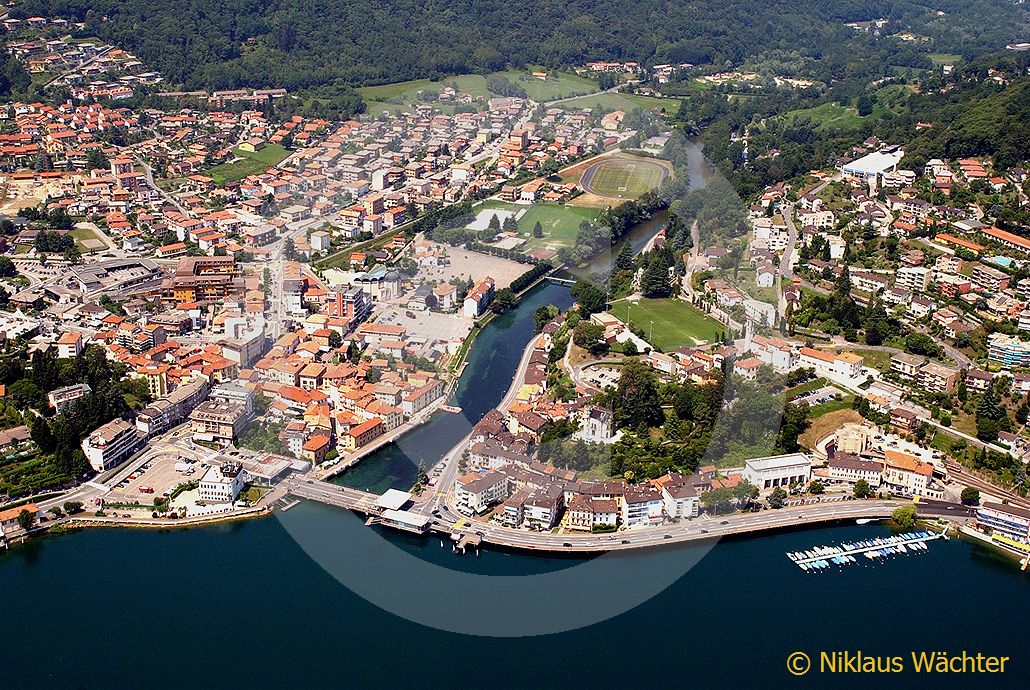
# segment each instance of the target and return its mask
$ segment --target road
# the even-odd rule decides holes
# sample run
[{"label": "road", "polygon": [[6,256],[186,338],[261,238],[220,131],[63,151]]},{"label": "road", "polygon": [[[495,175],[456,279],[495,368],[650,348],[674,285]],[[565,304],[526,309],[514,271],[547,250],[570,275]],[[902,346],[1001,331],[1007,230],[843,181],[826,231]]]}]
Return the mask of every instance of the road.
[{"label": "road", "polygon": [[170,194],[155,183],[152,167],[141,157],[134,157],[135,162],[142,168],[148,184],[150,188],[157,190],[163,200],[175,207],[177,211],[185,217],[189,217],[189,212]]},{"label": "road", "polygon": [[787,244],[780,258],[779,268],[780,276],[776,283],[777,299],[777,309],[781,316],[787,317],[787,303],[783,291],[783,286],[793,280],[793,267],[798,235],[796,225],[793,220],[793,206],[789,204],[784,204],[781,209],[788,231],[788,239]]},{"label": "road", "polygon": [[66,70],[45,83],[42,88],[45,89],[49,87],[57,81],[67,75],[71,73],[80,71],[108,53],[114,49],[113,46],[108,46],[93,57],[83,62],[73,69],[71,70]]},{"label": "road", "polygon": [[[491,523],[466,521],[460,528],[456,525],[463,519],[436,500],[422,507],[423,511],[431,506],[432,529],[450,534],[479,535],[484,543],[512,548],[543,551],[598,552],[702,541],[732,535],[850,519],[888,517],[895,508],[906,503],[886,501],[845,501],[730,515],[722,517],[707,517],[666,525],[632,527],[610,535],[576,534],[558,534],[517,529]],[[288,491],[295,496],[365,513],[370,512],[377,496],[326,482],[306,480],[301,482],[289,482]]]}]

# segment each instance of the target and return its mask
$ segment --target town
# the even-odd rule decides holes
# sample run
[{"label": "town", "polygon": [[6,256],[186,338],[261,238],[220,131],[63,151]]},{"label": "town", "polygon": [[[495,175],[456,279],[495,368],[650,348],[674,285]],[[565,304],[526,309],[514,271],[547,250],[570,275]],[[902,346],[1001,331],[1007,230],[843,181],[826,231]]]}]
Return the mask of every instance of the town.
[{"label": "town", "polygon": [[[811,79],[672,64],[590,61],[569,72],[539,69],[367,88],[366,113],[343,119],[292,113],[287,89],[173,90],[135,55],[103,41],[72,39],[65,19],[4,20],[9,52],[41,86],[36,101],[13,101],[2,108],[2,367],[4,536],[13,540],[51,524],[185,524],[267,513],[298,497],[340,504],[397,528],[551,548],[610,548],[780,525],[865,516],[888,516],[912,502],[925,514],[953,517],[978,536],[1026,558],[1030,538],[1025,479],[1030,452],[1030,240],[1001,226],[1028,207],[1026,161],[1003,166],[987,157],[925,160],[912,169],[906,141],[869,138],[816,169],[742,199],[715,172],[704,187],[688,173],[690,143],[669,124],[682,102],[662,91],[678,84],[792,91],[816,87]],[[440,415],[463,415],[453,395],[481,331],[547,280],[572,287],[573,308],[543,307],[507,392],[445,456],[418,467],[413,484],[378,495],[342,488],[330,481]],[[754,123],[730,134],[746,158],[763,134]],[[763,419],[724,433],[718,419]],[[614,255],[601,271],[591,262],[603,247]],[[711,213],[680,210],[694,198]],[[637,247],[628,237],[653,222]]]}]

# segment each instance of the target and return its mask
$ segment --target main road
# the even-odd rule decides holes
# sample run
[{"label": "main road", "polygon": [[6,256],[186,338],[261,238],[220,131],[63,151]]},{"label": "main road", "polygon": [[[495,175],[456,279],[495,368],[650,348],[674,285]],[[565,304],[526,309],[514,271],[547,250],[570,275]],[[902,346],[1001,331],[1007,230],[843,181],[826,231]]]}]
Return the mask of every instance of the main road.
[{"label": "main road", "polygon": [[[694,519],[665,525],[633,527],[606,535],[590,534],[538,532],[507,527],[495,523],[472,521],[455,514],[436,498],[416,510],[430,517],[432,530],[453,535],[477,537],[483,542],[498,546],[528,550],[576,552],[598,552],[648,547],[660,545],[703,541],[733,535],[852,519],[888,518],[894,509],[906,503],[893,501],[838,501],[787,508]],[[287,490],[294,496],[368,514],[374,514],[375,494],[316,480],[288,481]]]}]

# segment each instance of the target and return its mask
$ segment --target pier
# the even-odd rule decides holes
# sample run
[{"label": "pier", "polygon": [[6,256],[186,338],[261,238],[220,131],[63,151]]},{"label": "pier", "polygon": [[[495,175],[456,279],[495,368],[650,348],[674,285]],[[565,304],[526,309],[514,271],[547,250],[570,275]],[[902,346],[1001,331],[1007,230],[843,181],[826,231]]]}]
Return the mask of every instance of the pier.
[{"label": "pier", "polygon": [[944,532],[936,533],[921,531],[848,543],[833,547],[818,546],[806,551],[791,552],[786,555],[802,569],[808,571],[815,571],[826,568],[831,564],[844,565],[857,562],[856,556],[861,555],[870,560],[884,556],[892,556],[926,549],[926,542],[942,538],[946,540],[947,536]]}]

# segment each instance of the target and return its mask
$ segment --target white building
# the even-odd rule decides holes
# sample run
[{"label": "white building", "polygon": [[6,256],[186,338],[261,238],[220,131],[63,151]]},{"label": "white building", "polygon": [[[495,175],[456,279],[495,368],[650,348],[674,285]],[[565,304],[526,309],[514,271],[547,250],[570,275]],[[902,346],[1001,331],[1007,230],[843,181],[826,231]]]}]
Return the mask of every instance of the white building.
[{"label": "white building", "polygon": [[503,472],[492,471],[484,474],[471,473],[459,478],[455,484],[455,492],[456,506],[459,512],[468,515],[483,514],[492,506],[506,499],[509,494],[509,484],[507,476]]},{"label": "white building", "polygon": [[143,436],[131,425],[120,419],[116,419],[95,430],[81,442],[82,449],[92,468],[97,472],[103,472],[116,466],[133,454],[140,447]]},{"label": "white building", "polygon": [[864,358],[852,352],[843,352],[838,354],[831,351],[802,347],[799,351],[799,366],[814,368],[818,374],[838,379],[850,380],[861,376],[864,363]]},{"label": "white building", "polygon": [[827,462],[827,476],[831,481],[854,484],[860,480],[864,480],[874,489],[880,485],[883,469],[883,463],[870,460],[861,459],[848,453],[839,452]]},{"label": "white building", "polygon": [[641,486],[637,487],[628,487],[622,499],[622,521],[624,526],[631,526],[640,524],[647,525],[653,525],[661,523],[663,519],[664,502],[660,493],[653,486]]},{"label": "white building", "polygon": [[793,484],[805,485],[811,480],[811,459],[808,455],[800,453],[793,453],[784,455],[763,457],[747,460],[742,474],[743,478],[763,492],[777,487],[788,487]]},{"label": "white building", "polygon": [[895,285],[904,288],[917,292],[922,292],[926,290],[929,284],[931,276],[930,269],[922,267],[902,267],[896,271]]},{"label": "white building", "polygon": [[660,491],[665,512],[671,519],[697,517],[700,509],[700,495],[696,488],[688,482],[686,478],[681,475],[670,475],[669,481],[662,482]]},{"label": "white building", "polygon": [[769,364],[775,370],[779,372],[786,372],[796,367],[800,358],[788,342],[779,339],[769,338],[759,335],[751,336],[750,347],[751,353],[764,363]]},{"label": "white building", "polygon": [[904,151],[900,149],[890,149],[874,152],[848,163],[843,164],[840,168],[844,175],[863,180],[874,180],[885,173],[896,171],[898,164],[904,156]]},{"label": "white building", "polygon": [[245,475],[239,462],[223,462],[222,464],[213,466],[208,469],[199,482],[198,492],[200,500],[216,503],[231,503],[235,502],[244,485]]}]

